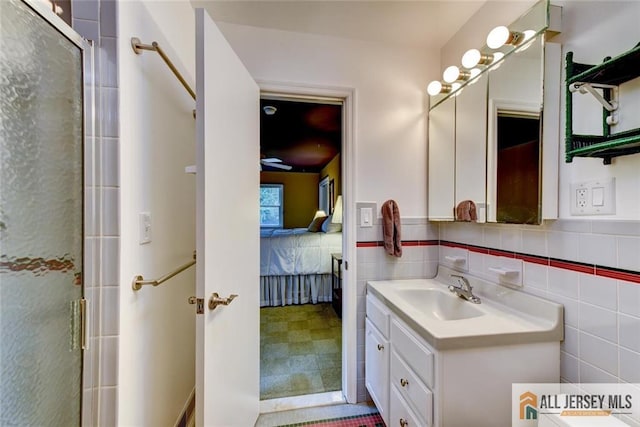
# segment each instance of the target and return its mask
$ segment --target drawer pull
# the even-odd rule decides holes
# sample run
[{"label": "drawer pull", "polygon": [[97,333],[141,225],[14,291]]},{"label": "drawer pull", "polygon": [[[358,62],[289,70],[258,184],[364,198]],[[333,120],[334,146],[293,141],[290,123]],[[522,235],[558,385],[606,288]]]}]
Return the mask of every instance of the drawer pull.
[{"label": "drawer pull", "polygon": [[401,386],[404,387],[408,385],[409,384],[408,380],[407,380],[403,378],[401,378],[400,381]]},{"label": "drawer pull", "polygon": [[399,423],[400,421],[400,426],[403,427],[407,427],[409,425],[408,421],[404,420],[406,419],[400,418]]},{"label": "drawer pull", "polygon": [[378,350],[381,351],[384,349],[384,345],[380,344],[378,344],[377,347]]}]

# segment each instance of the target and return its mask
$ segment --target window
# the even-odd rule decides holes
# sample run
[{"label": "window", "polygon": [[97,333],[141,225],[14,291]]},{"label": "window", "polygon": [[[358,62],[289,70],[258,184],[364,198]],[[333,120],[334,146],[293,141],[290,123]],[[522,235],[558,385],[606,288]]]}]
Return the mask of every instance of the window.
[{"label": "window", "polygon": [[283,184],[260,184],[260,228],[283,228]]}]

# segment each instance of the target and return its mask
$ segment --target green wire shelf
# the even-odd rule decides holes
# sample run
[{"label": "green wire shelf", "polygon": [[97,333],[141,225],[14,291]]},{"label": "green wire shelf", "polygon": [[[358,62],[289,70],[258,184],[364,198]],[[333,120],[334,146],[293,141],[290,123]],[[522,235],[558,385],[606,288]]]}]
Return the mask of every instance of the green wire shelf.
[{"label": "green wire shelf", "polygon": [[[573,114],[573,101],[570,86],[575,83],[590,83],[617,86],[640,76],[640,42],[634,48],[614,58],[605,58],[604,62],[598,65],[582,64],[573,61],[573,52],[568,52],[566,56],[566,145],[566,163],[572,162],[574,157],[597,157],[603,159],[604,164],[610,164],[612,158],[625,155],[640,153],[640,128],[617,133],[611,133],[611,127],[606,120],[609,114],[603,107],[603,135],[585,135],[573,134],[572,128]],[[603,89],[603,97],[609,102],[612,98],[612,89]]]}]

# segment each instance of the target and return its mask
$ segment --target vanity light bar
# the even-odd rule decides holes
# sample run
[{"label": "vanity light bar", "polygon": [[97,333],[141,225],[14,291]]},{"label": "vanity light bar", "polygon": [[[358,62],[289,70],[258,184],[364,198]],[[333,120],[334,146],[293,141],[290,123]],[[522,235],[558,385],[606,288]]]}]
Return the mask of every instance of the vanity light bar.
[{"label": "vanity light bar", "polygon": [[[427,88],[427,93],[432,96],[444,93],[448,93],[455,92],[462,85],[457,82],[464,82],[477,76],[481,71],[477,66],[488,66],[499,61],[504,57],[504,53],[500,52],[484,53],[477,49],[473,48],[466,51],[462,58],[462,70],[458,67],[454,65],[447,67],[443,73],[443,83],[439,81],[432,81]],[[535,31],[531,30],[527,30],[522,32],[512,31],[506,26],[498,26],[493,29],[487,37],[486,42],[488,47],[494,50],[500,48],[506,44],[517,46],[529,40],[535,35]]]}]

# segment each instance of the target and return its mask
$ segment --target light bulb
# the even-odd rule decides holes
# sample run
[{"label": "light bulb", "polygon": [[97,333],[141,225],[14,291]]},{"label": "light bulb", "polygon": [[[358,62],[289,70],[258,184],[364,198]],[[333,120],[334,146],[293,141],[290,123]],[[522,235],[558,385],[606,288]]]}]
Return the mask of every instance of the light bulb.
[{"label": "light bulb", "polygon": [[470,69],[474,68],[480,61],[481,57],[481,52],[477,49],[470,49],[463,55],[462,60],[462,64],[465,68]]},{"label": "light bulb", "polygon": [[493,59],[493,54],[484,54],[477,49],[470,49],[463,55],[462,60],[462,65],[468,69],[472,69],[478,65],[488,65],[492,63]]},{"label": "light bulb", "polygon": [[427,93],[432,96],[436,95],[440,93],[442,88],[442,85],[440,81],[434,81],[430,82],[427,88]]},{"label": "light bulb", "polygon": [[505,26],[498,26],[493,29],[488,35],[486,41],[488,47],[492,49],[497,49],[499,48],[509,41],[511,34],[510,30]]},{"label": "light bulb", "polygon": [[451,66],[444,70],[443,76],[443,80],[448,83],[451,83],[460,80],[464,81],[470,79],[471,75],[468,71],[464,71],[460,70],[457,66]]},{"label": "light bulb", "polygon": [[427,93],[432,96],[437,95],[441,93],[447,93],[451,92],[452,88],[452,85],[444,84],[443,84],[439,81],[433,81],[428,85],[427,89]]},{"label": "light bulb", "polygon": [[460,69],[456,66],[448,66],[450,67],[446,68],[443,74],[443,80],[448,83],[450,83],[455,82],[458,78],[460,74]]}]

